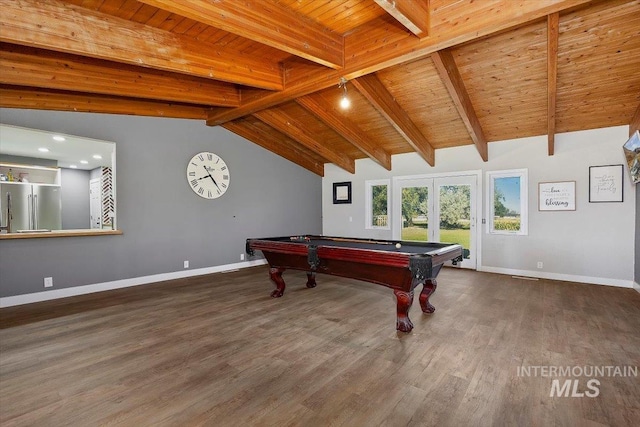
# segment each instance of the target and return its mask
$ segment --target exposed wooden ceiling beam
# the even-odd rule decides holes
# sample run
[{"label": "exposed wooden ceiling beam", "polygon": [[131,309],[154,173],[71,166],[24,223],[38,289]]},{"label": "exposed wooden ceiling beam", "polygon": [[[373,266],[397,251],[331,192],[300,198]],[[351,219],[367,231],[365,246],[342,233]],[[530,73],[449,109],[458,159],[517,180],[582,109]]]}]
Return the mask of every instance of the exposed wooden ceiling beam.
[{"label": "exposed wooden ceiling beam", "polygon": [[373,20],[355,29],[345,37],[345,66],[344,75],[348,80],[379,70],[425,57],[434,52],[474,40],[544,18],[549,14],[594,3],[589,0],[538,0],[534,1],[522,0],[496,0],[492,1],[454,1],[448,6],[432,12],[432,23],[429,37],[420,39],[408,34],[403,28],[399,28],[395,22],[386,22],[379,20]]},{"label": "exposed wooden ceiling beam", "polygon": [[142,2],[232,33],[287,52],[292,54],[335,69],[341,68],[344,63],[344,41],[342,35],[329,30],[318,23],[268,0],[253,0],[249,2],[234,0],[218,0],[214,1],[194,0],[187,2],[177,2],[173,0],[139,0]]},{"label": "exposed wooden ceiling beam", "polygon": [[631,119],[629,126],[629,136],[631,136],[636,130],[640,130],[640,104],[639,104],[635,111],[634,115]]},{"label": "exposed wooden ceiling beam", "polygon": [[[305,70],[300,74],[290,76],[284,90],[255,98],[237,108],[213,109],[207,121],[207,125],[214,126],[299,97],[336,85],[341,77],[352,79],[392,66],[427,56],[436,51],[483,37],[542,18],[550,14],[582,5],[589,4],[592,0],[548,0],[526,1],[499,0],[491,2],[473,2],[460,5],[458,10],[443,12],[437,24],[432,25],[429,37],[420,39],[408,34],[394,23],[381,23],[378,19],[358,28],[345,37],[345,66],[343,70]],[[464,14],[460,14],[460,8],[464,8]],[[444,16],[445,13],[451,13],[450,17]]]},{"label": "exposed wooden ceiling beam", "polygon": [[324,164],[313,160],[305,153],[298,150],[295,142],[278,132],[271,132],[267,133],[257,128],[252,124],[244,119],[226,123],[222,126],[232,132],[296,164],[320,176],[324,176]]},{"label": "exposed wooden ceiling beam", "polygon": [[553,13],[547,17],[547,91],[548,99],[547,103],[548,141],[548,156],[554,155],[554,144],[556,128],[556,110],[557,88],[557,74],[558,52],[559,24],[559,13]]},{"label": "exposed wooden ceiling beam", "polygon": [[345,170],[351,173],[355,173],[355,160],[350,158],[343,153],[337,152],[317,139],[307,131],[305,125],[296,118],[282,111],[271,109],[263,110],[254,114],[255,117],[324,158],[328,161],[333,163]]},{"label": "exposed wooden ceiling beam", "polygon": [[483,161],[488,161],[488,153],[487,142],[463,81],[455,62],[453,56],[449,50],[434,52],[431,56],[436,69],[463,121]]},{"label": "exposed wooden ceiling beam", "polygon": [[306,96],[296,99],[296,102],[305,108],[331,128],[346,139],[369,157],[387,170],[391,170],[391,155],[382,148],[373,143],[364,136],[365,134],[356,124],[340,113],[328,102],[320,96]]},{"label": "exposed wooden ceiling beam", "polygon": [[23,88],[0,85],[0,107],[12,108],[49,110],[131,115],[194,119],[203,120],[206,116],[206,109],[201,107],[163,102],[145,101],[98,95],[89,95],[38,89]]},{"label": "exposed wooden ceiling beam", "polygon": [[19,86],[27,86],[116,96],[133,97],[211,106],[240,106],[240,93],[233,84],[206,79],[174,74],[162,71],[147,69],[67,54],[15,45],[2,44],[0,46],[0,83]]},{"label": "exposed wooden ceiling beam", "polygon": [[350,81],[405,139],[417,153],[425,159],[429,165],[435,166],[435,152],[433,147],[404,110],[401,107],[375,74],[370,74]]},{"label": "exposed wooden ceiling beam", "polygon": [[331,70],[329,74],[317,71],[309,73],[306,80],[298,84],[288,84],[283,91],[275,92],[270,92],[263,95],[258,95],[245,100],[244,97],[240,107],[232,108],[213,108],[206,123],[209,126],[215,126],[244,116],[249,115],[261,110],[273,107],[286,102],[292,101],[299,97],[311,94],[322,89],[337,85],[340,79],[340,73]]},{"label": "exposed wooden ceiling beam", "polygon": [[374,0],[377,4],[415,35],[422,38],[427,36],[429,31],[429,0]]},{"label": "exposed wooden ceiling beam", "polygon": [[183,36],[54,0],[43,2],[36,0],[0,0],[0,41],[70,53],[146,67],[274,90],[280,90],[284,87],[278,64],[270,64],[242,53],[220,50],[189,37]]}]

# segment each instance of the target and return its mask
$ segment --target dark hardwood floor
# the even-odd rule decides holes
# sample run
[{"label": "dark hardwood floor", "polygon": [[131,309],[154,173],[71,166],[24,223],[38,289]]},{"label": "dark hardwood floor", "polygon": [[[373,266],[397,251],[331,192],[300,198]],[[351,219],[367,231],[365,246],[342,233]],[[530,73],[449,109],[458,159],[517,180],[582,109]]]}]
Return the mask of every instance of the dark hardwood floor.
[{"label": "dark hardwood floor", "polygon": [[[161,283],[0,310],[0,424],[4,426],[93,426],[97,425],[164,426],[210,425],[215,426],[554,426],[632,426],[640,420],[640,379],[636,376],[544,376],[542,370],[525,377],[519,369],[537,367],[637,367],[640,363],[640,295],[636,290],[544,280],[528,281],[501,275],[444,268],[440,275],[438,289],[431,300],[436,307],[434,315],[422,315],[416,296],[410,315],[415,327],[409,335],[395,331],[395,298],[391,290],[377,285],[323,275],[317,276],[318,288],[307,290],[305,273],[286,271],[287,290],[283,298],[273,300],[266,265],[234,272]],[[553,380],[571,380],[569,397],[550,397]],[[587,381],[597,379],[597,397],[570,397],[594,390],[587,387]]]}]

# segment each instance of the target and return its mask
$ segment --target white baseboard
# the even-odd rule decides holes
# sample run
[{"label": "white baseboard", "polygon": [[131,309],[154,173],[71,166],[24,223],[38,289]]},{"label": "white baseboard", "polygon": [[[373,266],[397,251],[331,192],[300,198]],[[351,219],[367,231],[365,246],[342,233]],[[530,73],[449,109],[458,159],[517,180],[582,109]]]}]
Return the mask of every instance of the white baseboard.
[{"label": "white baseboard", "polygon": [[634,282],[630,280],[611,279],[607,278],[584,276],[534,271],[510,269],[504,268],[485,266],[481,266],[477,271],[489,272],[501,274],[547,279],[554,280],[574,282],[593,284],[627,288],[634,288]]},{"label": "white baseboard", "polygon": [[87,285],[40,292],[15,296],[0,298],[0,308],[8,307],[63,298],[117,289],[189,277],[215,273],[231,271],[254,266],[267,264],[265,259],[255,260],[198,269],[179,271],[167,273],[145,276]]},{"label": "white baseboard", "polygon": [[[176,279],[222,272],[226,272],[268,263],[263,259],[197,269],[180,271],[139,277],[74,287],[8,297],[0,298],[0,308],[8,307],[63,298],[141,285]],[[630,288],[640,292],[640,283],[624,280],[562,274],[533,271],[510,269],[486,266],[481,266],[478,271],[537,278],[584,283]]]}]

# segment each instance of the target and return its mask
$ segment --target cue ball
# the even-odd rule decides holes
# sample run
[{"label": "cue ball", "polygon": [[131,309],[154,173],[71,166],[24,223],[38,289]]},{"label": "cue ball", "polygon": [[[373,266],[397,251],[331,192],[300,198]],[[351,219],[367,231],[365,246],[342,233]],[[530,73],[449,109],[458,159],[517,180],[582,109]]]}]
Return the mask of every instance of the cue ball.
[{"label": "cue ball", "polygon": [[398,249],[400,249],[402,245],[400,243],[396,243],[395,247]]}]

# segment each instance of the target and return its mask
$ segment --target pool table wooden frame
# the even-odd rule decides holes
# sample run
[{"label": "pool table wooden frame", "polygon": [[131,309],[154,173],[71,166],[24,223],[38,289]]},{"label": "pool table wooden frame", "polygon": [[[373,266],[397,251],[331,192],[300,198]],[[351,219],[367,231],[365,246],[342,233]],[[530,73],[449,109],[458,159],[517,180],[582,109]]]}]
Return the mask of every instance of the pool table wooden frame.
[{"label": "pool table wooden frame", "polygon": [[[392,288],[397,300],[397,330],[404,332],[411,332],[413,325],[408,315],[414,296],[414,290],[419,284],[423,285],[419,300],[423,313],[434,313],[435,307],[428,301],[437,288],[436,278],[443,264],[449,261],[456,263],[462,260],[463,252],[462,246],[455,244],[408,242],[320,236],[308,235],[250,239],[246,240],[246,252],[253,256],[256,250],[261,250],[270,267],[269,274],[276,288],[271,294],[272,297],[282,297],[286,286],[281,274],[287,269],[307,271],[307,288],[316,287],[315,272],[356,279],[381,285]],[[402,247],[396,248],[398,242]]]}]

